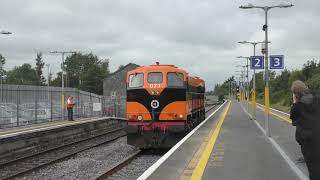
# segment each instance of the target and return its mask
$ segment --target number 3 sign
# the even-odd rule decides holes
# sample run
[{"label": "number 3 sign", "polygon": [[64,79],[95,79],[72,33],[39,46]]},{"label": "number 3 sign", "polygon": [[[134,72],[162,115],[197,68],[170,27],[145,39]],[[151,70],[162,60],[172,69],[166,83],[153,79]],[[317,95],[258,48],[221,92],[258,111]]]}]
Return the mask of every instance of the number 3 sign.
[{"label": "number 3 sign", "polygon": [[270,69],[283,69],[284,67],[284,56],[282,55],[271,55],[270,58]]},{"label": "number 3 sign", "polygon": [[253,69],[264,69],[264,56],[251,56],[250,59],[250,68]]}]

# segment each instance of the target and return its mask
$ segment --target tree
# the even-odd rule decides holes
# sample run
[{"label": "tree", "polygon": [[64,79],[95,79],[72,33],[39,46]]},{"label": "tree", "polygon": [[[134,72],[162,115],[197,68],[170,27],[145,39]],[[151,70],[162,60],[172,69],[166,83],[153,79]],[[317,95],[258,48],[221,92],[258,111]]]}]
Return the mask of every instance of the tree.
[{"label": "tree", "polygon": [[61,87],[62,85],[62,80],[61,82],[62,78],[61,75],[62,77],[62,72],[58,72],[57,75],[57,77],[52,80],[51,78],[50,81],[51,79],[50,84],[50,86]]},{"label": "tree", "polygon": [[3,57],[0,53],[0,64],[4,65],[6,61],[5,57]]},{"label": "tree", "polygon": [[319,74],[315,74],[309,79],[308,79],[306,83],[311,91],[311,92],[315,93],[319,95],[320,93],[320,74],[318,73]]},{"label": "tree", "polygon": [[282,103],[282,105],[289,105],[291,99],[290,98],[291,94],[290,89],[289,79],[291,74],[286,68],[285,70],[281,72],[281,74],[275,77],[270,83],[270,98],[271,96],[270,101],[272,103]]},{"label": "tree", "polygon": [[[99,60],[99,58],[91,53],[87,54],[76,53],[67,57],[65,61],[65,65],[68,79],[68,83],[69,87],[78,88],[82,90],[94,93],[102,94],[103,90],[103,81],[109,74],[109,63],[108,59],[103,60]],[[51,83],[52,85],[57,86],[61,86],[61,72],[57,74],[57,76]]]},{"label": "tree", "polygon": [[21,66],[17,66],[13,68],[13,70],[7,72],[7,76],[6,81],[7,84],[28,85],[36,85],[37,81],[37,74],[35,70],[36,69],[33,69],[31,65],[26,63]]},{"label": "tree", "polygon": [[45,78],[43,76],[43,68],[45,64],[42,59],[42,53],[40,52],[41,53],[37,53],[37,56],[35,60],[36,62],[36,68],[35,66],[37,78],[36,83],[36,85],[40,86],[45,84]]},{"label": "tree", "polygon": [[121,64],[118,68],[118,70],[124,68],[126,66],[122,64],[122,66]]},{"label": "tree", "polygon": [[3,78],[4,69],[3,66],[5,63],[6,59],[0,54],[0,75],[1,77],[0,78]]},{"label": "tree", "polygon": [[302,73],[305,77],[307,79],[311,78],[315,72],[317,68],[317,64],[315,60],[310,60],[312,61],[307,61],[307,63],[303,65]]},{"label": "tree", "polygon": [[220,85],[218,84],[215,85],[213,94],[219,96],[224,96],[228,95],[230,90],[231,86],[233,83],[235,81],[233,76],[229,78],[225,81],[224,82],[224,83]]},{"label": "tree", "polygon": [[306,81],[306,78],[302,71],[298,70],[293,70],[295,71],[292,71],[290,76],[289,79],[289,83],[288,85],[290,89],[292,82],[294,82],[296,80]]},{"label": "tree", "polygon": [[258,74],[257,72],[255,76],[256,80],[256,93],[257,99],[263,99],[264,95],[265,82],[264,77],[264,72],[259,72]]}]

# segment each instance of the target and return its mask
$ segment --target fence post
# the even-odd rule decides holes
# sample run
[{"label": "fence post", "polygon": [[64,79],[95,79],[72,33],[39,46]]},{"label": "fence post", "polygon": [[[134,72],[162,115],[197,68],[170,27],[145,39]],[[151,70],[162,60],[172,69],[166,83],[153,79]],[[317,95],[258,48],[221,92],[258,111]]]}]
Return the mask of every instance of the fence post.
[{"label": "fence post", "polygon": [[84,117],[85,116],[85,112],[82,98],[83,97],[81,92],[80,91],[79,89],[80,103],[81,113],[81,117]]},{"label": "fence post", "polygon": [[117,117],[120,117],[121,110],[120,97],[119,95],[117,98],[118,109],[117,113]]},{"label": "fence post", "polygon": [[[37,93],[34,93],[35,103],[35,123],[37,123],[37,115],[38,111],[37,113],[38,107],[38,98]],[[37,91],[36,89],[35,91]]]},{"label": "fence post", "polygon": [[17,125],[19,128],[19,111],[20,97],[20,93],[19,89],[20,89],[18,85],[17,94],[17,113],[16,111],[17,115]]},{"label": "fence post", "polygon": [[52,90],[50,90],[50,118],[52,122],[53,120],[53,101]]},{"label": "fence post", "polygon": [[92,96],[90,92],[90,99],[91,109],[90,114],[91,112],[91,117],[93,117],[93,105]]},{"label": "fence post", "polygon": [[100,110],[100,117],[104,116],[103,115],[103,108],[102,104],[103,100],[102,101],[103,97],[104,96],[100,96],[99,101],[101,109]]},{"label": "fence post", "polygon": [[114,108],[113,117],[116,117],[116,108],[117,110],[116,105],[116,100],[114,98],[113,103],[114,103],[114,107],[113,110]]},{"label": "fence post", "polygon": [[77,102],[76,106],[75,110],[76,108],[76,114],[79,119],[80,117],[80,109],[79,111],[80,103],[80,94],[79,89],[76,89],[77,95],[77,101],[75,102]]}]

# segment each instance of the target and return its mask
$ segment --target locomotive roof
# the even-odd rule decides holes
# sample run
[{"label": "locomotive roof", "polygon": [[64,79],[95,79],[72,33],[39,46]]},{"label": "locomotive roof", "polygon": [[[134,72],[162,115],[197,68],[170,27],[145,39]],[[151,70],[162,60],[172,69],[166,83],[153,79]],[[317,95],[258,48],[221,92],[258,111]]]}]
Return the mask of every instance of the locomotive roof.
[{"label": "locomotive roof", "polygon": [[163,72],[161,71],[168,72],[178,72],[186,74],[189,74],[186,71],[175,66],[173,65],[163,64],[159,65],[161,64],[157,65],[143,66],[138,67],[135,69],[131,71],[128,72],[132,72],[142,71],[151,72],[160,72],[158,71]]},{"label": "locomotive roof", "polygon": [[158,64],[154,65],[144,66],[137,67],[137,68],[133,70],[128,72],[129,73],[146,72],[177,72],[182,73],[189,77],[189,81],[190,83],[196,85],[194,86],[200,85],[204,85],[204,80],[196,76],[190,76],[188,72],[175,66],[176,65],[164,64]]}]

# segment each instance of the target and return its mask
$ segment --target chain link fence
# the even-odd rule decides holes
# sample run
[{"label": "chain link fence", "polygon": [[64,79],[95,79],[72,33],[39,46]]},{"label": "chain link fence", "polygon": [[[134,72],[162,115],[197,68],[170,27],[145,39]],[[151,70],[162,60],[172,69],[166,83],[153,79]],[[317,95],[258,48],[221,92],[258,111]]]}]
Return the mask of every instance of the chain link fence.
[{"label": "chain link fence", "polygon": [[125,106],[126,100],[125,96],[114,97],[108,96],[102,96],[72,88],[64,88],[65,99],[63,104],[62,101],[62,92],[61,88],[57,87],[33,86],[11,85],[3,85],[0,91],[0,128],[5,128],[29,125],[31,124],[62,120],[67,119],[67,115],[66,102],[69,95],[73,96],[76,104],[73,110],[75,118],[83,118],[109,116],[125,117],[126,111]]}]

